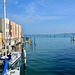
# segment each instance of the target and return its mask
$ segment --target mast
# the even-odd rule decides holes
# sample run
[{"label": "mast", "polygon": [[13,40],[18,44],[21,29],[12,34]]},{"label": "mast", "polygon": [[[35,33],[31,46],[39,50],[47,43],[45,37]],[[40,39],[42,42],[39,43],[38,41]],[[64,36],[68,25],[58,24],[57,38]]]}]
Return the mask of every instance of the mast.
[{"label": "mast", "polygon": [[4,25],[5,29],[4,27],[5,31],[5,55],[7,58],[7,54],[6,45],[6,7],[5,6],[6,0],[4,0]]}]

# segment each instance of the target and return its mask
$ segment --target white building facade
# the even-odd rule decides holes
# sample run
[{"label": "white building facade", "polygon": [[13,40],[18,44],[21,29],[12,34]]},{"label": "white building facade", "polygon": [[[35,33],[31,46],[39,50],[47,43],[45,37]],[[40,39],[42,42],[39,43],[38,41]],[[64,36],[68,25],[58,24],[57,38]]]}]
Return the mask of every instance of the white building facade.
[{"label": "white building facade", "polygon": [[[3,42],[6,42],[4,41],[5,37],[5,29],[4,22],[4,18],[0,18],[0,29],[3,33]],[[9,37],[9,19],[6,18],[6,33],[7,45],[9,45],[9,39],[8,41]]]}]

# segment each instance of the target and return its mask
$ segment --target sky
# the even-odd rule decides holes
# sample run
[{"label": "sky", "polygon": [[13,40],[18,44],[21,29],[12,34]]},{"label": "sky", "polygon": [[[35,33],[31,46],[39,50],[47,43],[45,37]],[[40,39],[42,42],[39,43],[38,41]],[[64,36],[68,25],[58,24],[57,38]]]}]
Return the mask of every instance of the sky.
[{"label": "sky", "polygon": [[[22,29],[22,34],[52,34],[67,33],[75,33],[75,0],[8,0],[6,1],[11,3],[9,5],[7,2],[6,7],[6,14],[7,18],[8,18],[12,20],[16,23],[21,25]],[[3,17],[3,4],[0,4],[0,17]],[[0,0],[0,2],[3,2],[3,0]]]}]

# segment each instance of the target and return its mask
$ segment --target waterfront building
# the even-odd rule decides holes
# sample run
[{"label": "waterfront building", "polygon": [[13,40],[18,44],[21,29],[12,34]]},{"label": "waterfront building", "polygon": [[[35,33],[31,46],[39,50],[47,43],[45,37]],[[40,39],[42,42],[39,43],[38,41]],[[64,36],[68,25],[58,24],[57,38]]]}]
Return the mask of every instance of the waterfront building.
[{"label": "waterfront building", "polygon": [[18,37],[20,43],[21,40],[21,25],[18,25]]},{"label": "waterfront building", "polygon": [[18,40],[18,24],[16,24],[16,37]]},{"label": "waterfront building", "polygon": [[18,41],[18,24],[16,24],[15,33],[15,42],[17,45]]},{"label": "waterfront building", "polygon": [[[9,43],[12,45],[16,44],[15,43],[16,41],[16,43],[21,41],[21,25],[19,25],[12,21],[6,18],[6,40],[7,42],[6,44],[8,47]],[[5,43],[5,29],[4,22],[4,18],[0,18],[0,31],[2,31],[2,40],[3,38],[2,42]],[[1,42],[1,44],[2,44],[2,43]]]},{"label": "waterfront building", "polygon": [[[4,18],[0,18],[0,31],[4,32],[3,33],[3,42],[6,42],[4,41],[5,37],[5,29],[4,22]],[[9,44],[9,19],[6,18],[6,36],[7,42],[6,40],[8,46]]]},{"label": "waterfront building", "polygon": [[12,22],[14,21],[9,21],[10,29],[10,41],[11,45],[14,45],[15,43],[16,31],[15,32],[16,28],[16,23]]},{"label": "waterfront building", "polygon": [[2,31],[0,31],[0,50],[2,47],[2,40],[3,34],[2,36]]}]

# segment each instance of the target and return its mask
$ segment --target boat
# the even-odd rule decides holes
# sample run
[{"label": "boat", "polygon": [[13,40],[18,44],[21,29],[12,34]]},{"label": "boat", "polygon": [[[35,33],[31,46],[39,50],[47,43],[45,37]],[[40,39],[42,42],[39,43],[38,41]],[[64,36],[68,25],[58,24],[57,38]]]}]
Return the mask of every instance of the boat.
[{"label": "boat", "polygon": [[20,75],[20,67],[16,67],[18,68],[11,70],[12,69],[5,71],[7,72],[3,75]]},{"label": "boat", "polygon": [[21,53],[19,52],[12,52],[11,55],[11,60],[8,61],[8,65],[11,66],[15,64],[21,57]]}]

